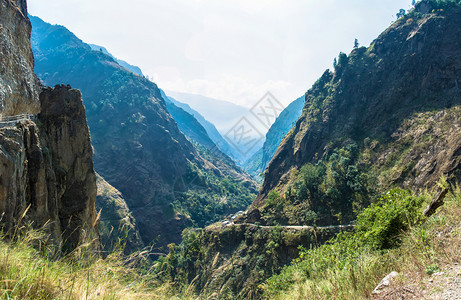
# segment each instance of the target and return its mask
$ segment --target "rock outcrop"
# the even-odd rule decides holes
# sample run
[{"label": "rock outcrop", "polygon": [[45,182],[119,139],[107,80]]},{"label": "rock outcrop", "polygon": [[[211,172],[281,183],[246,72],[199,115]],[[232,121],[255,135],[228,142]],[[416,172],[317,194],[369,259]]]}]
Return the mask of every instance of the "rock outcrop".
[{"label": "rock outcrop", "polygon": [[4,122],[0,120],[0,212],[2,225],[7,230],[25,222],[36,228],[42,228],[49,233],[54,243],[66,251],[72,250],[80,243],[89,239],[95,239],[95,247],[99,246],[99,234],[95,207],[96,195],[96,178],[93,166],[93,154],[85,112],[80,92],[67,86],[58,86],[41,90],[33,70],[34,64],[30,41],[31,25],[27,15],[27,8],[25,0],[12,1],[8,0],[0,0],[0,111],[6,115],[14,115],[40,112],[38,116],[31,119],[28,115],[19,117],[13,122]]},{"label": "rock outcrop", "polygon": [[96,196],[96,179],[92,159],[92,149],[80,92],[66,87],[46,88],[40,95],[42,110],[39,117],[39,126],[31,121],[20,121],[16,127],[7,127],[0,129],[0,210],[4,215],[4,222],[8,228],[14,227],[27,209],[26,221],[33,222],[34,227],[44,227],[58,244],[62,242],[65,250],[72,250],[83,240],[89,237],[98,238],[95,204]]},{"label": "rock outcrop", "polygon": [[78,242],[84,239],[88,230],[93,231],[92,236],[97,235],[95,202],[97,193],[95,172],[93,166],[93,152],[90,140],[90,136],[80,91],[73,89],[68,86],[57,86],[53,88],[46,88],[40,95],[41,110],[39,120],[44,137],[42,138],[44,146],[50,151],[52,158],[52,166],[56,175],[58,206],[58,214],[63,236],[72,247],[76,246]]}]

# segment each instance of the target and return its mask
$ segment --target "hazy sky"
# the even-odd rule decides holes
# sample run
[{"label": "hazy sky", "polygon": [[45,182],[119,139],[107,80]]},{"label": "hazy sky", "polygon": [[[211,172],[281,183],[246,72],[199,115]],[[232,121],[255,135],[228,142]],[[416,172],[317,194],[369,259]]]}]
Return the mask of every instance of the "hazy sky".
[{"label": "hazy sky", "polygon": [[64,25],[84,41],[104,46],[115,56],[139,67],[163,89],[198,94],[229,101],[246,106],[252,106],[268,91],[272,92],[281,102],[287,104],[304,93],[325,70],[331,67],[334,58],[341,51],[349,53],[356,37],[362,45],[368,46],[394,19],[400,8],[408,9],[412,0],[225,0],[28,0],[30,14],[38,16],[50,23]]}]

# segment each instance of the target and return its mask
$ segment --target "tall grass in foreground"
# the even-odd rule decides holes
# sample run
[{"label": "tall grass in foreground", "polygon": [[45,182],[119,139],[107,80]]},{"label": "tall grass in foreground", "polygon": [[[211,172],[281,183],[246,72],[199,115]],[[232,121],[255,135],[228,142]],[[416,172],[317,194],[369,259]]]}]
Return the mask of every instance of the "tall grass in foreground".
[{"label": "tall grass in foreground", "polygon": [[40,242],[46,239],[45,235],[40,231],[21,228],[14,230],[14,234],[0,236],[0,299],[117,299],[169,299],[170,287],[166,285],[158,285],[154,277],[150,274],[148,269],[140,269],[134,265],[139,265],[139,261],[145,253],[138,253],[129,257],[124,257],[122,249],[116,250],[104,259],[94,255],[91,243],[81,245],[71,253],[61,258],[49,258],[52,251],[43,247],[36,247]]},{"label": "tall grass in foreground", "polygon": [[303,250],[300,257],[278,275],[272,277],[261,287],[266,298],[275,299],[362,299],[369,298],[373,290],[383,277],[393,270],[405,275],[399,276],[400,282],[420,280],[429,274],[428,270],[441,267],[461,261],[461,204],[461,190],[457,188],[447,196],[445,203],[436,214],[425,220],[421,213],[423,208],[429,201],[431,197],[427,194],[419,197],[408,194],[391,195],[391,198],[367,208],[358,218],[355,232],[341,235],[328,244],[312,250]]}]

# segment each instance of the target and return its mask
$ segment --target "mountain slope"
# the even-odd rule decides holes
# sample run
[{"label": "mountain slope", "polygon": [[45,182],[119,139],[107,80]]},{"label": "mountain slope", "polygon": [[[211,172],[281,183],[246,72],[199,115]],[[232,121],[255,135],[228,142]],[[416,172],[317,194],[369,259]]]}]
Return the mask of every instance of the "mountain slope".
[{"label": "mountain slope", "polygon": [[266,139],[261,150],[259,151],[245,163],[244,169],[256,178],[260,177],[260,175],[267,167],[283,139],[294,126],[301,115],[304,103],[305,96],[302,96],[291,103],[282,111],[266,135]]},{"label": "mountain slope", "polygon": [[99,227],[103,249],[109,253],[118,247],[124,246],[124,252],[128,254],[143,248],[143,244],[136,221],[130,211],[122,194],[97,174],[97,190],[96,207],[97,211],[101,211],[101,216],[99,220]]},{"label": "mountain slope", "polygon": [[[246,207],[251,200],[255,185],[241,174],[234,177],[226,174],[234,174],[224,162],[217,160],[215,164],[203,158],[199,152],[185,137],[167,110],[160,91],[154,83],[123,68],[111,57],[99,51],[94,51],[87,45],[62,26],[53,26],[35,17],[31,17],[33,27],[32,42],[36,63],[36,72],[45,83],[51,84],[57,81],[68,82],[82,91],[95,152],[95,166],[99,174],[109,183],[121,192],[138,226],[141,237],[145,245],[149,245],[154,240],[159,247],[165,247],[168,243],[180,240],[181,232],[186,226],[194,225],[201,226],[226,214]],[[242,186],[242,181],[248,183]]]},{"label": "mountain slope", "polygon": [[247,108],[222,100],[214,99],[200,95],[183,93],[170,91],[166,91],[167,95],[183,103],[190,105],[195,110],[199,112],[202,116],[215,125],[219,132],[224,135],[238,120],[248,112]]},{"label": "mountain slope", "polygon": [[432,187],[442,176],[460,181],[461,135],[459,115],[461,92],[458,83],[461,79],[461,40],[454,38],[460,36],[461,7],[457,6],[431,13],[435,5],[423,0],[413,12],[398,20],[375,40],[370,47],[354,49],[350,55],[341,54],[335,72],[326,71],[307,93],[305,108],[293,131],[283,141],[266,171],[263,187],[254,203],[254,207],[263,208],[271,191],[276,191],[287,201],[305,201],[324,222],[347,222],[353,218],[354,212],[367,204],[372,190],[378,192],[396,186],[417,190]]}]

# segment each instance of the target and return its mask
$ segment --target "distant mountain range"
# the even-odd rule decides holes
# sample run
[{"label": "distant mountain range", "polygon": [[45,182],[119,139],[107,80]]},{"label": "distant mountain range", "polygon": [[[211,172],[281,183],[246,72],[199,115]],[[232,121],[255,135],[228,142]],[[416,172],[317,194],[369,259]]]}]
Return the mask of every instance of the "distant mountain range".
[{"label": "distant mountain range", "polygon": [[[162,96],[166,103],[167,107],[183,133],[197,142],[210,148],[217,146],[219,150],[241,164],[246,159],[239,150],[234,147],[222,136],[213,123],[208,121],[204,116],[188,104],[179,101],[174,98],[167,95],[161,90]],[[234,112],[237,117],[248,113],[248,109],[232,104],[233,103],[213,99],[198,95],[191,95],[172,92],[168,94],[174,93],[185,99],[193,99],[194,106],[201,107],[202,99],[207,99],[205,102],[209,104],[208,100],[214,101],[212,103],[217,103],[219,108],[224,108],[229,111],[229,107],[232,107],[231,112]],[[92,44],[88,44],[92,50],[101,52],[113,58],[119,65],[136,74],[144,76],[141,69],[137,66],[132,65],[125,61],[117,58],[113,55],[103,46]],[[197,122],[204,128],[206,132],[197,127]],[[218,124],[223,124],[220,119]],[[229,131],[225,129],[226,134]],[[213,145],[211,147],[210,141]]]},{"label": "distant mountain range", "polygon": [[[214,125],[222,136],[231,147],[231,150],[224,150],[229,155],[236,159],[241,166],[257,151],[261,148],[265,140],[264,136],[268,129],[252,115],[249,108],[243,107],[230,102],[211,98],[200,95],[183,93],[171,91],[166,91],[167,95],[180,102],[188,104],[194,110],[200,113],[203,117]],[[240,132],[244,132],[248,133],[248,143],[239,143],[239,136],[234,136]]]}]

